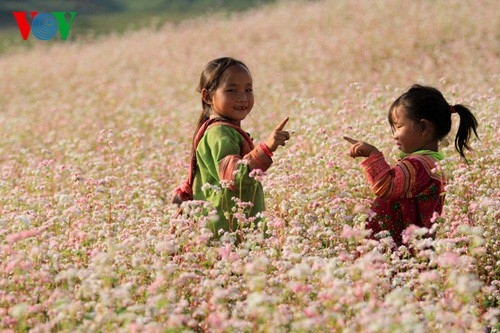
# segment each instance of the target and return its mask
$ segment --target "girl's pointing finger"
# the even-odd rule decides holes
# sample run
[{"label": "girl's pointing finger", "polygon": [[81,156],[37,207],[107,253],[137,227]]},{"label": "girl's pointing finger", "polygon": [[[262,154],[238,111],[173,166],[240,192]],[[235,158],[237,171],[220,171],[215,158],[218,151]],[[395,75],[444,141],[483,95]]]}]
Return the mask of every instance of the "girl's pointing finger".
[{"label": "girl's pointing finger", "polygon": [[358,143],[358,141],[349,137],[345,136],[342,138],[344,139],[352,144],[354,144]]}]

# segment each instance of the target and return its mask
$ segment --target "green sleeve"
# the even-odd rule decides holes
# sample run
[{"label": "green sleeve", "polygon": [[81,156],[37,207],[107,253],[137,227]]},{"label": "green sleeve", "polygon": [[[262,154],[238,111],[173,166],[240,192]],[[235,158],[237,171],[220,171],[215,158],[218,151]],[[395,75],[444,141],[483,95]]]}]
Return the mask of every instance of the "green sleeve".
[{"label": "green sleeve", "polygon": [[258,182],[253,178],[249,176],[251,169],[246,161],[240,161],[244,158],[241,155],[241,148],[243,137],[239,134],[237,130],[229,126],[219,125],[221,126],[215,126],[206,131],[205,135],[207,143],[210,149],[211,158],[217,169],[217,173],[219,173],[220,162],[227,156],[232,155],[238,158],[239,164],[234,168],[238,170],[236,175],[233,179],[236,188],[252,187]]}]

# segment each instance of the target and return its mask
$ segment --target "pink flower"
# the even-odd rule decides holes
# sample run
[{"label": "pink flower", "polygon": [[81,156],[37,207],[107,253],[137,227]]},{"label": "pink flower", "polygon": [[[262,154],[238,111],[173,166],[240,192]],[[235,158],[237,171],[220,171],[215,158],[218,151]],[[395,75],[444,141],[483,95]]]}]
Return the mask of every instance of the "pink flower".
[{"label": "pink flower", "polygon": [[300,283],[296,283],[291,286],[291,290],[295,293],[309,293],[312,289],[310,285],[308,285]]},{"label": "pink flower", "polygon": [[164,280],[163,276],[159,275],[156,279],[148,288],[148,292],[151,293],[155,293],[162,285],[164,281]]},{"label": "pink flower", "polygon": [[352,227],[348,226],[349,225],[344,225],[343,228],[341,236],[343,238],[351,238],[355,237],[356,234]]},{"label": "pink flower", "polygon": [[273,222],[272,224],[274,228],[279,229],[280,229],[284,227],[285,227],[285,222],[284,220],[277,217],[276,217]]},{"label": "pink flower", "polygon": [[430,220],[431,223],[434,223],[439,217],[440,215],[438,214],[440,213],[434,212],[432,218]]},{"label": "pink flower", "polygon": [[406,244],[410,241],[416,230],[420,228],[413,224],[412,224],[406,228],[403,232],[402,234],[403,238],[403,243]]},{"label": "pink flower", "polygon": [[14,243],[27,238],[36,236],[40,234],[40,232],[39,231],[35,229],[36,230],[25,230],[17,233],[9,234],[6,238],[7,242],[10,243]]},{"label": "pink flower", "polygon": [[342,238],[348,239],[350,238],[361,239],[365,237],[369,234],[370,230],[358,229],[353,228],[348,225],[344,225],[343,228],[341,235]]},{"label": "pink flower", "polygon": [[224,320],[224,318],[218,314],[214,312],[211,312],[208,316],[206,320],[210,327],[213,329],[222,327]]},{"label": "pink flower", "polygon": [[442,254],[437,258],[437,262],[439,266],[445,267],[449,267],[458,266],[460,263],[460,257],[456,254],[452,252],[447,252]]},{"label": "pink flower", "polygon": [[356,204],[353,210],[354,213],[364,212],[366,210],[366,206],[362,204]]},{"label": "pink flower", "polygon": [[430,282],[435,282],[439,281],[440,275],[435,271],[425,271],[420,274],[419,279],[421,283]]},{"label": "pink flower", "polygon": [[257,181],[262,182],[266,175],[266,174],[263,170],[259,169],[253,169],[249,174],[249,175],[251,178],[255,178]]},{"label": "pink flower", "polygon": [[218,249],[218,253],[221,257],[223,259],[227,259],[231,253],[231,244],[226,244]]},{"label": "pink flower", "polygon": [[317,316],[318,316],[317,312],[314,308],[310,307],[309,307],[305,309],[304,310],[304,314],[307,315],[305,316],[309,318],[313,318]]}]

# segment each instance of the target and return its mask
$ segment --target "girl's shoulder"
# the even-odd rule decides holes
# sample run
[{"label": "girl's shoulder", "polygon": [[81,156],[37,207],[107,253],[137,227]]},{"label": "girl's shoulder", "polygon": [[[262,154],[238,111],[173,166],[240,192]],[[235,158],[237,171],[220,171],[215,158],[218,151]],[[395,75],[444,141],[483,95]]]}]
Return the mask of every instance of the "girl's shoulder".
[{"label": "girl's shoulder", "polygon": [[425,166],[430,166],[435,167],[435,165],[440,161],[431,155],[423,154],[411,154],[402,158],[401,161],[408,161],[415,162],[421,164]]},{"label": "girl's shoulder", "polygon": [[440,161],[431,155],[421,154],[411,154],[401,159],[399,163],[410,163],[416,170],[424,173],[428,175],[429,177],[440,180],[442,179],[442,175],[438,163]]},{"label": "girl's shoulder", "polygon": [[209,140],[213,140],[228,139],[233,141],[241,142],[244,138],[241,132],[244,130],[239,130],[225,123],[220,122],[212,124],[208,127],[205,133],[205,137]]},{"label": "girl's shoulder", "polygon": [[248,132],[246,132],[240,127],[232,123],[226,122],[221,122],[215,122],[209,125],[207,129],[207,131],[213,128],[219,129],[211,132],[215,133],[213,134],[234,136],[246,140],[251,140],[250,135]]}]

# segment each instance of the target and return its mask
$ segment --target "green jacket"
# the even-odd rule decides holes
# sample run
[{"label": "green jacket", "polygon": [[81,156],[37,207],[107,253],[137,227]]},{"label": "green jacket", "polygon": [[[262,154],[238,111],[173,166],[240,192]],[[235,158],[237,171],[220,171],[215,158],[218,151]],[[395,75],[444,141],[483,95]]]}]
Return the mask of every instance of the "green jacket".
[{"label": "green jacket", "polygon": [[261,183],[249,174],[256,169],[266,171],[272,163],[272,159],[266,155],[259,145],[255,147],[249,137],[245,138],[235,129],[222,123],[218,123],[208,128],[199,143],[196,150],[197,167],[193,183],[193,199],[198,200],[204,200],[212,202],[218,213],[218,220],[212,221],[209,226],[217,237],[219,229],[234,231],[238,229],[238,215],[233,214],[238,211],[234,197],[245,203],[253,203],[252,207],[246,207],[243,211],[247,217],[254,217],[260,212],[265,211],[263,187]]}]

